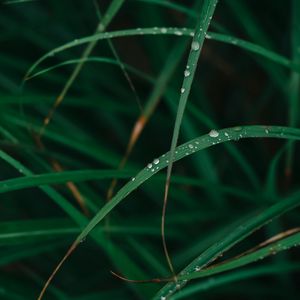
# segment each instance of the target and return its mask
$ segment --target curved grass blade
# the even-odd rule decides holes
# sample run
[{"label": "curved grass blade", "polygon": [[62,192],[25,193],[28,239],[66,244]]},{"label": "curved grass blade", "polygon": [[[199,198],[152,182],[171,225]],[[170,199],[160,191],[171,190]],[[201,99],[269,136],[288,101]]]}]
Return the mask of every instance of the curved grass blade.
[{"label": "curved grass blade", "polygon": [[[179,28],[154,27],[150,28],[131,29],[109,32],[101,33],[81,38],[65,44],[50,51],[44,55],[33,64],[28,70],[25,76],[25,81],[32,75],[33,71],[46,59],[68,49],[94,41],[110,39],[124,37],[134,36],[155,35],[166,35],[189,36],[193,36],[195,32],[191,29],[187,28]],[[211,32],[207,32],[206,36],[210,39],[222,42],[236,46],[259,55],[286,67],[292,68],[299,72],[299,67],[292,64],[290,60],[276,53],[256,44],[249,42],[227,35]]]},{"label": "curved grass blade", "polygon": [[215,265],[213,265],[201,271],[194,270],[196,271],[191,274],[180,277],[179,276],[179,280],[188,280],[210,276],[223,272],[229,271],[246,265],[251,263],[256,262],[270,256],[270,255],[274,255],[282,251],[287,250],[293,247],[296,247],[300,245],[300,238],[299,227],[292,233],[287,237],[282,238],[275,242],[263,247],[262,248],[248,254],[242,255],[241,257],[235,258],[227,262],[222,263]]},{"label": "curved grass blade", "polygon": [[261,266],[257,266],[254,268],[248,268],[234,272],[227,273],[217,276],[213,277],[213,281],[209,278],[191,286],[188,286],[183,290],[173,296],[172,295],[172,300],[176,300],[185,298],[202,291],[207,291],[208,289],[215,288],[219,286],[242,280],[249,279],[261,276],[272,275],[298,271],[300,266],[300,264],[294,263],[287,263],[289,264],[271,265]]},{"label": "curved grass blade", "polygon": [[[136,174],[132,171],[99,170],[80,170],[78,171],[65,171],[57,173],[49,173],[28,175],[23,177],[4,180],[0,181],[0,194],[23,189],[45,185],[65,183],[69,181],[75,182],[79,182],[93,180],[117,178],[122,179],[127,179]],[[223,193],[236,196],[245,200],[253,202],[253,194],[237,187],[234,187],[220,184],[218,185],[214,184],[216,189]],[[173,175],[172,182],[176,184],[181,184],[198,187],[206,188],[214,183],[206,180],[200,180],[197,178],[191,178],[184,176],[179,176]],[[165,176],[159,175],[154,179],[161,181],[165,180]]]},{"label": "curved grass blade", "polygon": [[[210,133],[190,141],[177,147],[174,154],[174,162],[202,150],[213,146],[217,144],[226,142],[232,140],[238,140],[242,138],[275,138],[300,140],[300,129],[275,126],[260,126],[249,126],[229,128],[216,131],[212,137]],[[40,299],[53,278],[64,262],[86,236],[124,199],[132,192],[155,174],[168,166],[169,151],[150,163],[117,192],[110,202],[104,205],[95,216],[82,231],[76,239],[69,250],[51,275],[46,283],[44,288],[41,293]],[[269,220],[287,211],[300,204],[300,192],[271,207],[262,214],[249,222],[225,238],[223,242],[216,245],[208,249],[205,255],[201,256],[201,262],[207,264],[221,253],[228,249],[260,227],[264,225]],[[170,289],[173,293],[176,289],[176,283],[170,283],[158,293],[158,299],[167,294]],[[184,270],[193,270],[198,264],[198,259]],[[184,275],[184,272],[179,275]]]},{"label": "curved grass blade", "polygon": [[[108,64],[119,65],[118,61],[110,58],[102,57],[87,57],[89,58],[81,59],[83,58],[69,60],[55,65],[37,72],[26,79],[28,80],[33,79],[33,78],[41,75],[61,67],[68,65],[77,64],[81,62],[82,61],[86,63],[87,62],[107,63]],[[153,78],[152,78],[144,73],[127,64],[122,63],[124,68],[125,68],[134,74],[148,81],[153,82]]]},{"label": "curved grass blade", "polygon": [[0,181],[0,194],[12,191],[36,186],[53,184],[64,183],[71,181],[74,182],[93,180],[116,178],[129,178],[135,173],[131,172],[110,170],[81,170],[77,171],[69,171],[57,172],[45,174],[37,174],[31,175],[24,177],[16,178]]},{"label": "curved grass blade", "polygon": [[[43,220],[26,221],[0,222],[0,246],[15,245],[20,245],[24,246],[27,244],[35,244],[44,241],[50,241],[64,239],[67,244],[75,235],[80,233],[80,228],[67,219],[41,219]],[[136,235],[155,236],[159,237],[160,233],[157,227],[151,226],[125,226],[111,226],[108,231],[110,234],[119,235],[129,234],[130,235]],[[104,226],[98,229],[103,232],[108,232]],[[171,236],[176,238],[176,234]]]}]

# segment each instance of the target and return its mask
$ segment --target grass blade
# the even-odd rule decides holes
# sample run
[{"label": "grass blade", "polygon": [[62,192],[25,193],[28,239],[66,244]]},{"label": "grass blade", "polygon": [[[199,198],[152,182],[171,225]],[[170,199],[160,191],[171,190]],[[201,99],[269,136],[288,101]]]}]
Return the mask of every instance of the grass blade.
[{"label": "grass blade", "polygon": [[218,0],[204,0],[203,6],[199,20],[198,24],[196,26],[190,52],[186,66],[185,75],[182,86],[181,91],[173,133],[169,157],[169,164],[168,164],[166,181],[164,199],[163,203],[162,218],[161,226],[163,246],[166,258],[171,272],[175,277],[175,273],[168,251],[165,238],[165,219],[168,195],[171,177],[172,168],[173,164],[173,160],[178,139],[181,125],[186,105],[188,99],[195,74],[197,66],[198,61],[209,25],[215,10]]},{"label": "grass blade", "polygon": [[[174,153],[174,162],[202,150],[213,146],[217,144],[233,140],[238,140],[244,138],[263,138],[261,137],[300,140],[300,129],[275,126],[244,126],[224,129],[202,136],[182,145],[177,147]],[[125,198],[147,180],[155,174],[168,166],[168,159],[170,154],[169,152],[154,160],[138,173],[133,179],[121,188],[116,194],[95,216],[87,225],[76,239],[69,250],[51,276],[48,280],[40,296],[44,294],[45,290],[50,283],[54,276],[67,258],[87,235]],[[208,249],[206,254],[201,257],[201,263],[205,265],[227,249],[231,247],[250,234],[256,229],[262,226],[269,220],[299,205],[299,195],[297,194],[271,207],[267,211],[244,226],[238,229],[227,237],[224,242],[213,246],[212,249]],[[169,290],[176,291],[176,283],[170,283],[158,294],[158,298],[167,294]],[[186,271],[193,270],[199,263],[198,259],[190,265],[179,275],[184,275]]]}]

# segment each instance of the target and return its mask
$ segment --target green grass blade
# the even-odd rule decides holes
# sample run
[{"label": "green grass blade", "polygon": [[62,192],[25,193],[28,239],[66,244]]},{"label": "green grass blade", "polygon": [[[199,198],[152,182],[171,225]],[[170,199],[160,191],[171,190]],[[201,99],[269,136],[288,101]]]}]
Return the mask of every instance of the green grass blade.
[{"label": "green grass blade", "polygon": [[[148,28],[130,29],[110,32],[100,33],[93,35],[81,38],[65,44],[50,51],[43,56],[34,63],[28,70],[25,76],[25,80],[32,76],[33,71],[44,61],[48,58],[68,49],[94,41],[110,39],[123,37],[153,35],[166,35],[189,36],[194,36],[194,31],[190,29],[186,28],[181,28],[151,27],[153,28]],[[299,66],[293,65],[290,60],[276,53],[256,44],[239,39],[235,37],[230,36],[211,32],[207,32],[206,36],[207,38],[233,45],[244,49],[269,59],[286,67],[290,67],[295,69],[295,70],[299,71]]]},{"label": "green grass blade", "polygon": [[106,179],[117,178],[130,178],[133,174],[133,172],[120,171],[110,170],[81,170],[77,171],[69,171],[57,172],[46,174],[34,174],[28,175],[24,177],[17,178],[0,181],[0,194],[16,190],[32,187],[43,185],[49,185],[54,184],[65,183],[69,181],[76,182],[92,180]]},{"label": "green grass blade", "polygon": [[[300,140],[300,129],[274,126],[246,126],[242,127],[237,127],[219,130],[217,137],[215,131],[212,137],[210,133],[190,141],[177,147],[174,154],[174,162],[202,150],[213,146],[217,144],[233,140],[238,140],[244,138],[261,138],[265,137],[270,138],[275,138]],[[110,212],[124,199],[132,192],[155,174],[167,167],[168,164],[169,152],[152,161],[129,182],[120,189],[110,202],[103,206],[97,214],[83,230],[81,234],[77,237],[76,241],[80,241],[86,237],[103,219]],[[258,218],[247,226],[243,227],[237,234],[231,234],[228,243],[233,241],[236,235],[241,237],[237,242],[244,236],[253,232],[248,229],[254,230],[256,223],[259,227],[262,221],[265,222],[273,212],[278,213],[278,209],[283,212],[282,208],[289,209],[297,204],[299,199],[292,197],[290,201],[285,201],[278,203],[279,207],[271,208],[271,212]]]},{"label": "green grass blade", "polygon": [[195,74],[196,73],[197,65],[208,28],[216,7],[218,0],[204,0],[203,6],[199,20],[198,24],[196,26],[189,56],[187,62],[186,69],[184,73],[184,78],[181,90],[181,95],[179,101],[173,133],[172,138],[169,156],[169,161],[167,171],[166,183],[162,216],[162,233],[163,245],[166,257],[170,270],[174,275],[174,271],[168,252],[165,239],[165,213],[167,204],[168,194],[175,150],[178,140],[181,125],[186,105],[190,92]]},{"label": "green grass blade", "polygon": [[186,275],[179,277],[179,280],[188,280],[210,276],[223,272],[229,271],[246,265],[252,263],[256,262],[270,256],[270,255],[274,255],[282,251],[287,250],[293,247],[296,247],[300,245],[300,233],[295,233],[276,242],[262,248],[252,253],[246,254],[238,258],[234,259],[229,262],[224,262],[219,265],[213,266],[198,272],[193,272],[192,274]]},{"label": "green grass blade", "polygon": [[209,289],[216,288],[225,285],[231,284],[238,281],[245,280],[262,276],[271,275],[284,274],[282,273],[294,272],[298,271],[300,266],[299,264],[290,263],[288,264],[260,266],[256,266],[255,268],[248,268],[241,270],[229,273],[222,274],[218,276],[213,277],[213,281],[212,278],[209,278],[191,286],[188,286],[183,290],[173,296],[172,299],[173,300],[183,299],[197,293],[206,291]]}]

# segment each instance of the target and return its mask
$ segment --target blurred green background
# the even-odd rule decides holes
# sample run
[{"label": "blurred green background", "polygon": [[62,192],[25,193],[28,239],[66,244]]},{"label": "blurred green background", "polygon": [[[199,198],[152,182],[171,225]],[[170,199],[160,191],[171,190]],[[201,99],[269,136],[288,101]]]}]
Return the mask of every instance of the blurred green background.
[{"label": "blurred green background", "polygon": [[[0,178],[0,299],[36,299],[46,280],[88,220],[107,202],[107,194],[112,181],[117,178],[114,193],[133,176],[155,158],[169,151],[185,67],[192,38],[188,35],[174,34],[140,34],[146,26],[154,32],[172,27],[195,29],[204,1],[127,0],[123,1],[37,0],[33,1],[3,1],[0,5]],[[179,144],[205,134],[214,128],[262,124],[299,127],[300,2],[296,0],[285,1],[223,0],[218,3],[210,28],[210,32],[222,34],[223,41],[208,37],[204,43],[180,132]],[[259,213],[299,192],[299,145],[288,140],[268,139],[241,139],[201,151],[174,164],[166,220],[166,238],[175,270],[179,272],[206,249],[227,236],[247,220],[256,218]],[[143,280],[170,277],[162,246],[160,228],[165,178],[165,170],[153,176],[121,202],[97,228],[95,235],[87,238],[65,263],[46,292],[45,299],[151,299],[165,283],[127,283],[110,274],[112,270],[131,279]],[[299,299],[299,250],[295,248],[246,266],[205,278],[194,280],[169,299]],[[291,207],[289,212],[269,223],[227,252],[217,262],[243,253],[277,234],[299,226],[299,209]],[[50,56],[33,70],[32,75],[42,71],[38,76],[23,81],[25,74],[38,58],[55,48],[93,34],[104,32],[120,31],[122,36],[79,45]],[[76,67],[82,67],[70,83],[61,102],[54,111],[53,104],[68,82]],[[144,125],[141,135],[132,135],[133,128]],[[128,155],[124,166],[119,166],[127,151]],[[85,50],[86,60],[79,62]],[[43,125],[47,116],[50,120],[47,126]],[[131,36],[126,29],[133,29]],[[44,174],[41,178],[32,174]]]}]

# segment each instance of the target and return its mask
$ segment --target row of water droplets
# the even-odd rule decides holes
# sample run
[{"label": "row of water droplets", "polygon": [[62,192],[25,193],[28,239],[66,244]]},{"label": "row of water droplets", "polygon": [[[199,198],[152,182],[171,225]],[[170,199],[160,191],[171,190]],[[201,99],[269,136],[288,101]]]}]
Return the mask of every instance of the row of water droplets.
[{"label": "row of water droplets", "polygon": [[[192,29],[187,28],[165,27],[154,27],[152,28],[140,28],[115,32],[106,32],[98,33],[91,37],[97,39],[108,39],[122,36],[133,35],[133,32],[137,32],[140,35],[146,35],[150,34],[154,35],[159,34],[173,34],[179,36],[189,36],[193,37],[194,33]],[[81,39],[76,39],[71,42],[66,44],[63,46],[53,50],[49,52],[47,56],[53,56],[57,53],[65,49],[85,43],[88,37]],[[200,46],[198,42],[192,42],[191,48],[195,51],[199,50]],[[207,39],[213,38],[209,34],[204,34]],[[232,44],[236,44],[236,39],[232,38]]]},{"label": "row of water droplets", "polygon": [[[215,129],[213,129],[205,136],[196,139],[191,142],[177,147],[175,151],[175,161],[183,157],[191,154],[203,148],[203,146],[209,144],[214,145],[226,141],[233,140],[237,141],[241,138],[249,136],[246,129],[240,126],[237,126],[230,129],[226,130],[219,131]],[[157,171],[169,163],[168,156],[168,154],[164,154],[159,158],[155,158],[152,162],[147,165],[146,170],[153,172]],[[269,135],[271,127],[263,127],[264,133]],[[200,144],[205,143],[202,145]]]}]

